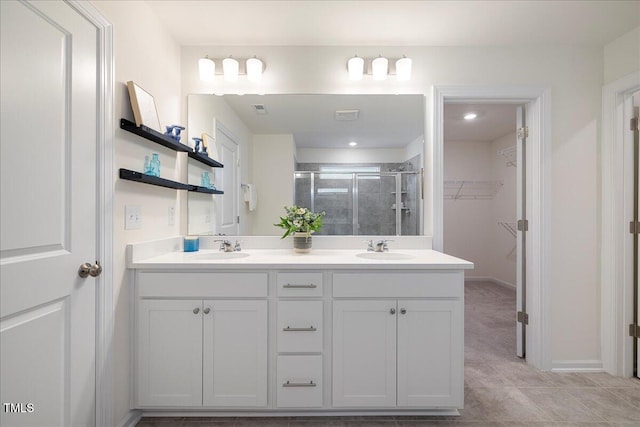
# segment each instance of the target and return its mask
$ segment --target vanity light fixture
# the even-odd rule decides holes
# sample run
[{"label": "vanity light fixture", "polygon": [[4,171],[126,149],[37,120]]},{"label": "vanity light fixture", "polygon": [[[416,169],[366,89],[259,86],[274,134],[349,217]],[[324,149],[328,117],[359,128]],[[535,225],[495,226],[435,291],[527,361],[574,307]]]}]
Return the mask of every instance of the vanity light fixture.
[{"label": "vanity light fixture", "polygon": [[471,112],[464,115],[464,119],[468,121],[473,120],[478,117],[476,113]]},{"label": "vanity light fixture", "polygon": [[355,81],[362,80],[364,75],[371,75],[374,80],[379,81],[386,80],[388,75],[395,75],[398,81],[408,81],[411,79],[412,67],[412,59],[405,56],[404,54],[402,58],[393,59],[389,59],[380,55],[375,58],[362,58],[357,55],[347,60],[347,68],[350,80]]},{"label": "vanity light fixture", "polygon": [[373,79],[378,81],[382,80],[386,80],[388,72],[388,59],[384,57],[380,56],[372,60],[372,71]]},{"label": "vanity light fixture", "polygon": [[200,59],[198,64],[199,68],[200,80],[207,82],[213,82],[215,78],[215,62],[206,55],[205,57]]},{"label": "vanity light fixture", "polygon": [[348,143],[349,146],[354,147],[358,145],[358,143],[354,141],[352,141]]},{"label": "vanity light fixture", "polygon": [[261,81],[263,73],[266,68],[265,62],[255,56],[247,59],[237,59],[231,56],[223,59],[218,59],[212,58],[207,55],[198,61],[198,68],[201,81],[210,82],[214,82],[216,74],[220,75],[224,75],[224,80],[230,82],[237,82],[240,75],[246,75],[249,82],[256,83]]}]

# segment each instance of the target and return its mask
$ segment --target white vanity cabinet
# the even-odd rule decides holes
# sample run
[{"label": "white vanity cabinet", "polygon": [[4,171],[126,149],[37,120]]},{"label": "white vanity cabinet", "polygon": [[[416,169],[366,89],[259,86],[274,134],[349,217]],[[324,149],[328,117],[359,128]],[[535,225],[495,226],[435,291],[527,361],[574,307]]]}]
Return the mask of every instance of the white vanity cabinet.
[{"label": "white vanity cabinet", "polygon": [[214,249],[195,254],[173,253],[131,262],[134,298],[132,313],[134,319],[132,405],[146,414],[198,414],[267,416],[276,415],[453,415],[463,406],[464,338],[464,270],[473,264],[434,251],[406,250],[411,259],[373,261],[358,256],[359,250],[316,250],[306,258],[287,250],[253,250],[245,257],[225,260]]},{"label": "white vanity cabinet", "polygon": [[136,276],[136,364],[137,407],[263,407],[267,405],[268,347],[267,273],[198,273],[148,272],[140,271]]},{"label": "white vanity cabinet", "polygon": [[407,407],[456,407],[462,405],[463,397],[463,281],[462,274],[454,272],[390,273],[376,274],[337,273],[333,275],[333,406],[338,407]]}]

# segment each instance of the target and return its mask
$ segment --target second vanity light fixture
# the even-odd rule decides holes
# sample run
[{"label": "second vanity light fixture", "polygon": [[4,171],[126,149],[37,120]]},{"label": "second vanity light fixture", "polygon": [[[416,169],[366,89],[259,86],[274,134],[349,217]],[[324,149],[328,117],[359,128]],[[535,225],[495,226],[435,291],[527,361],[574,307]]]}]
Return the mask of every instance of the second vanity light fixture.
[{"label": "second vanity light fixture", "polygon": [[[246,75],[249,82],[261,82],[263,72],[266,67],[263,61],[255,57],[247,59],[236,59],[230,56],[221,60],[212,58],[207,55],[199,60],[198,64],[199,68],[200,80],[207,82],[213,82],[216,75],[223,75],[225,81],[234,82],[238,81],[239,75]],[[216,72],[216,64],[221,64],[222,72]]]},{"label": "second vanity light fixture", "polygon": [[[388,75],[395,75],[398,81],[407,81],[411,79],[412,65],[412,59],[404,56],[402,58],[390,60],[381,56],[374,58],[363,58],[356,56],[349,59],[347,63],[347,67],[350,80],[361,80],[365,74],[372,75],[373,79],[379,81],[386,80]],[[390,61],[393,66],[391,70],[389,68]]]}]

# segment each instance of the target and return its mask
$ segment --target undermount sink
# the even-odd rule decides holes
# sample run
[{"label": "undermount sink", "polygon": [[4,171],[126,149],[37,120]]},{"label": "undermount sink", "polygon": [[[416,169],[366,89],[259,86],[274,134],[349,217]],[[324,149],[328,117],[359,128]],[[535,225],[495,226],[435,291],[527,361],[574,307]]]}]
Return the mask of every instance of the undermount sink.
[{"label": "undermount sink", "polygon": [[364,259],[379,260],[406,260],[416,258],[412,255],[403,253],[391,252],[367,252],[356,254],[356,256]]},{"label": "undermount sink", "polygon": [[236,259],[248,257],[251,255],[244,252],[212,252],[208,253],[197,254],[192,258],[202,260],[215,260]]}]

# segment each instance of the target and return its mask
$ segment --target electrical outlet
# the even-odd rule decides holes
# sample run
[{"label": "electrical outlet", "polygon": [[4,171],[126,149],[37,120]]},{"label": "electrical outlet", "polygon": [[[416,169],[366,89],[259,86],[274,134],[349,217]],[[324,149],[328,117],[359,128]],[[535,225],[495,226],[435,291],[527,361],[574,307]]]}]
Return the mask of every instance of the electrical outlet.
[{"label": "electrical outlet", "polygon": [[171,226],[175,225],[175,207],[173,206],[169,206],[168,209],[168,225]]},{"label": "electrical outlet", "polygon": [[140,206],[128,205],[125,208],[125,230],[141,229],[142,225],[142,219],[141,210]]}]

